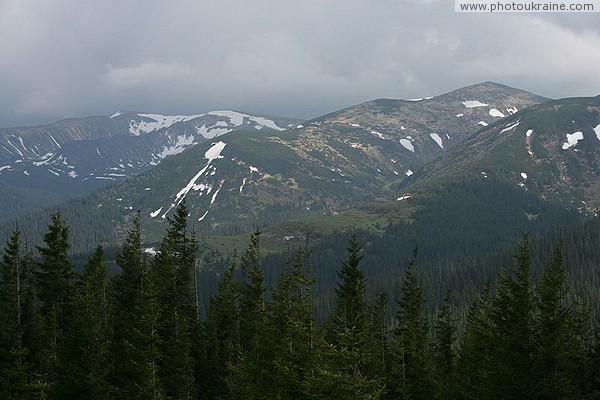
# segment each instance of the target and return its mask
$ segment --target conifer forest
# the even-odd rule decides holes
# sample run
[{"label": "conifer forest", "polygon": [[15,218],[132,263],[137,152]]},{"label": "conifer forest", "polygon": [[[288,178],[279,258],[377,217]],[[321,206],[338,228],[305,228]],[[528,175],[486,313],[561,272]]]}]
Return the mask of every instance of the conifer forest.
[{"label": "conifer forest", "polygon": [[151,258],[142,251],[142,229],[138,217],[131,226],[125,243],[116,256],[117,272],[109,273],[102,245],[98,245],[82,268],[76,268],[69,256],[69,230],[59,213],[53,215],[40,247],[30,248],[17,227],[3,249],[1,267],[0,398],[5,399],[491,399],[495,398],[552,399],[597,398],[600,394],[600,348],[599,333],[589,293],[570,284],[562,242],[556,243],[539,273],[534,274],[531,240],[526,234],[513,250],[514,260],[465,305],[456,302],[450,289],[439,304],[428,304],[427,287],[421,283],[418,248],[401,271],[399,293],[369,290],[363,266],[365,256],[356,234],[346,243],[346,252],[336,265],[335,289],[327,314],[320,310],[311,250],[302,247],[281,263],[275,284],[266,286],[259,230],[252,234],[248,247],[240,257],[231,258],[207,304],[202,304],[196,271],[198,251],[195,235],[188,226],[186,205],[183,201],[171,219],[156,255]]}]

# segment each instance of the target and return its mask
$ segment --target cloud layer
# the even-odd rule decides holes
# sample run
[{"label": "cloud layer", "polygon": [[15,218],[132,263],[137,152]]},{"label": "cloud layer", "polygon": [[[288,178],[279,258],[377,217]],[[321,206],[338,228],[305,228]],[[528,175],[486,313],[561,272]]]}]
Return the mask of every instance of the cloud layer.
[{"label": "cloud layer", "polygon": [[347,0],[306,0],[296,3],[272,0],[233,1],[225,0],[182,0],[175,2],[147,0],[88,2],[68,0],[0,0],[0,127],[42,123],[61,118],[112,113],[118,109],[179,113],[192,113],[227,108],[265,114],[310,117],[377,97],[409,98],[440,94],[458,87],[490,79],[552,97],[595,95],[600,92],[600,31],[595,14],[455,14],[453,2],[445,0],[414,1],[382,0],[375,2]]}]

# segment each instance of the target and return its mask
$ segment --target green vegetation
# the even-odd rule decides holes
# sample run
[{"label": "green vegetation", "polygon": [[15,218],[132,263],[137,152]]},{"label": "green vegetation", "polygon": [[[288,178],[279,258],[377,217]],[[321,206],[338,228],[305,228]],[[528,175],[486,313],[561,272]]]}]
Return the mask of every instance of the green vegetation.
[{"label": "green vegetation", "polygon": [[[500,270],[495,284],[485,284],[470,304],[453,301],[452,292],[445,292],[443,303],[430,303],[420,253],[415,249],[398,275],[401,283],[396,292],[370,291],[366,267],[370,254],[361,248],[361,235],[353,234],[342,256],[330,265],[337,275],[331,309],[318,323],[319,295],[316,289],[314,255],[304,247],[280,265],[275,284],[267,285],[268,268],[261,251],[259,230],[255,232],[241,258],[222,270],[217,290],[213,292],[202,318],[199,291],[205,290],[198,278],[197,245],[187,221],[188,210],[184,201],[177,209],[155,257],[147,260],[141,248],[140,218],[135,218],[117,260],[120,271],[109,279],[102,246],[97,246],[81,273],[75,273],[68,257],[69,230],[59,214],[54,215],[45,236],[38,263],[23,245],[17,229],[6,244],[0,266],[0,397],[10,399],[40,398],[49,399],[217,399],[257,398],[290,399],[349,399],[594,398],[600,394],[600,343],[596,339],[599,329],[591,311],[592,291],[574,290],[568,274],[579,267],[565,253],[587,254],[600,238],[598,223],[578,227],[551,251],[552,241],[539,235],[533,242],[545,259],[541,264],[527,234],[520,242],[512,262]],[[585,238],[573,248],[573,233]],[[582,257],[582,265],[591,257]]]}]

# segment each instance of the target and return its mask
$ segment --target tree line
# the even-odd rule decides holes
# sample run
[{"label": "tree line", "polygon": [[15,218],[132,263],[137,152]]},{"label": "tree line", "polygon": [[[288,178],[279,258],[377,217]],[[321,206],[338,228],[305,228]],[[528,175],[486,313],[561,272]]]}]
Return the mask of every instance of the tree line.
[{"label": "tree line", "polygon": [[177,208],[154,258],[144,255],[139,215],[134,221],[116,261],[119,271],[111,278],[105,265],[102,245],[96,247],[81,272],[76,272],[69,255],[69,230],[59,214],[54,214],[36,254],[23,241],[17,228],[6,243],[0,265],[0,397],[4,399],[293,399],[472,399],[513,398],[542,399],[593,398],[600,396],[600,346],[590,304],[584,291],[575,293],[569,289],[562,245],[557,246],[537,280],[532,279],[532,253],[527,235],[518,245],[514,264],[501,272],[494,287],[488,284],[464,314],[453,305],[451,291],[433,314],[428,311],[425,289],[421,284],[417,249],[404,270],[399,293],[368,293],[362,250],[355,235],[350,239],[344,259],[339,262],[333,307],[322,323],[316,323],[315,276],[309,249],[303,249],[284,263],[276,285],[267,289],[258,232],[254,233],[244,254],[222,271],[216,293],[211,298],[201,319],[196,272],[197,244],[187,224],[188,211],[184,201]]}]

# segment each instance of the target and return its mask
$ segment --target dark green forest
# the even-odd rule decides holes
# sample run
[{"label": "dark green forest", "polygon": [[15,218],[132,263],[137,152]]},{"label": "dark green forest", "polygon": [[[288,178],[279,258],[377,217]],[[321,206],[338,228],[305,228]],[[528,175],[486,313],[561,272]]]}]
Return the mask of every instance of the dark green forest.
[{"label": "dark green forest", "polygon": [[[115,273],[110,273],[102,245],[97,245],[80,269],[69,255],[71,236],[61,214],[54,214],[39,246],[31,249],[17,227],[5,245],[0,266],[0,398],[5,399],[431,399],[553,399],[596,398],[600,396],[600,342],[593,310],[598,286],[592,278],[586,287],[584,270],[597,271],[597,221],[563,230],[524,236],[511,250],[511,260],[498,251],[490,251],[488,256],[468,261],[468,254],[438,268],[423,270],[421,262],[432,251],[422,242],[420,251],[410,240],[397,246],[404,259],[378,259],[374,238],[361,233],[344,237],[343,250],[316,257],[308,247],[291,251],[287,257],[261,255],[259,230],[251,236],[249,246],[240,257],[216,260],[213,266],[222,264],[214,291],[202,278],[199,267],[210,255],[200,254],[193,229],[188,226],[185,201],[177,209],[153,258],[143,253],[140,217],[135,218],[117,255]],[[462,263],[487,266],[473,278]],[[333,274],[329,291],[319,287],[319,278]],[[398,283],[385,286],[384,261],[390,281]],[[383,267],[374,274],[374,263]]]}]

